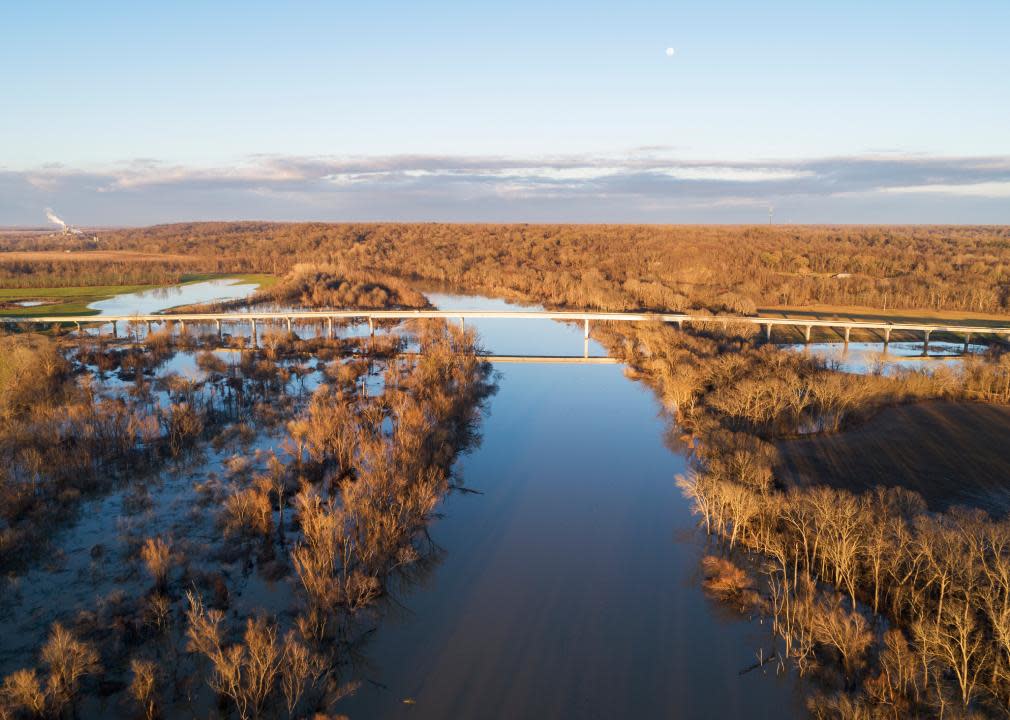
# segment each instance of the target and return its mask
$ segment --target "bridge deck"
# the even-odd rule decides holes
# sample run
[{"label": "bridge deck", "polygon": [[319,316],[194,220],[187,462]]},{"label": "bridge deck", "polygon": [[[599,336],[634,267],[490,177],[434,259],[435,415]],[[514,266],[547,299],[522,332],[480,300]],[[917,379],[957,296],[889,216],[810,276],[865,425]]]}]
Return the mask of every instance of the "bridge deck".
[{"label": "bridge deck", "polygon": [[0,316],[0,322],[23,324],[139,322],[159,322],[172,321],[189,323],[212,322],[324,322],[330,320],[405,320],[434,318],[451,319],[495,319],[526,320],[539,319],[582,322],[597,321],[622,322],[703,323],[743,323],[761,326],[784,326],[893,331],[898,330],[1010,335],[1010,326],[995,327],[942,323],[899,323],[856,320],[765,317],[757,316],[727,316],[618,312],[554,311],[424,310],[314,310],[285,312],[238,312],[159,314],[56,316]]}]

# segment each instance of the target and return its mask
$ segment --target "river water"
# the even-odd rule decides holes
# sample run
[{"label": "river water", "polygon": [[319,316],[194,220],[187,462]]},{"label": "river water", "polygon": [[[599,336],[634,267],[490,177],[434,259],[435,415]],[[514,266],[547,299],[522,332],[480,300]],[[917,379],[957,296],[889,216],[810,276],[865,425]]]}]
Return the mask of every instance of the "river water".
[{"label": "river water", "polygon": [[[363,686],[339,709],[353,718],[589,718],[593,717],[766,718],[803,714],[794,681],[760,670],[739,674],[754,663],[757,649],[769,646],[767,627],[728,615],[704,597],[696,575],[701,547],[687,505],[674,484],[674,476],[685,469],[686,456],[663,445],[667,421],[650,390],[624,377],[620,365],[498,364],[499,386],[482,429],[483,441],[457,468],[467,488],[481,493],[454,493],[444,503],[430,534],[443,551],[440,562],[422,582],[401,588],[355,670]],[[583,354],[582,328],[547,322],[486,321],[474,321],[485,345],[493,354]],[[473,308],[477,299],[432,294],[439,308]],[[483,299],[480,306],[502,310],[515,306]],[[602,354],[602,348],[591,342],[590,354]]]}]

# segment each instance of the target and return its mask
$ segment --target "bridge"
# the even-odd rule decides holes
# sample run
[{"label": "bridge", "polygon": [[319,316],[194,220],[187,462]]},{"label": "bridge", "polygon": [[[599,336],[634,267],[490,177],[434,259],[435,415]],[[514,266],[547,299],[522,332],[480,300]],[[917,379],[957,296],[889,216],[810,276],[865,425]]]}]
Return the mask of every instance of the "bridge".
[{"label": "bridge", "polygon": [[519,310],[387,310],[343,309],[325,310],[222,312],[166,314],[51,316],[0,316],[0,322],[28,325],[76,324],[79,329],[85,324],[111,324],[113,335],[117,335],[119,323],[146,323],[149,328],[155,323],[173,323],[184,333],[187,324],[214,324],[220,333],[223,324],[247,323],[254,338],[260,324],[280,324],[290,331],[295,323],[325,324],[331,337],[335,321],[367,321],[373,336],[377,322],[425,319],[467,320],[484,319],[523,320],[548,320],[583,323],[585,339],[590,338],[591,322],[655,322],[675,324],[682,328],[686,324],[744,324],[762,328],[767,340],[771,340],[773,327],[786,327],[799,329],[806,342],[810,342],[812,330],[818,328],[838,331],[848,344],[852,330],[873,331],[882,336],[886,346],[893,332],[900,331],[921,334],[926,351],[932,333],[949,333],[963,337],[966,348],[972,336],[985,335],[1010,338],[1010,326],[986,326],[932,323],[899,323],[857,320],[728,315],[695,315],[680,313],[663,313]]}]

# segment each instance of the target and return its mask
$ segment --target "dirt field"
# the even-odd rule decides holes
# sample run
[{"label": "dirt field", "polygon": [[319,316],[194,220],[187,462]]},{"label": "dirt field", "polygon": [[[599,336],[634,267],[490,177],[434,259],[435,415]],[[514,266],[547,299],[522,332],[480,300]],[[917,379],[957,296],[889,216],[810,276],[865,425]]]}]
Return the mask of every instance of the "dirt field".
[{"label": "dirt field", "polygon": [[790,483],[809,484],[821,482],[858,491],[881,485],[901,485],[921,493],[931,509],[942,510],[957,504],[979,507],[1001,517],[1010,511],[1010,408],[990,405],[932,402],[886,409],[860,427],[838,435],[788,441],[779,445],[781,457],[777,475]]}]

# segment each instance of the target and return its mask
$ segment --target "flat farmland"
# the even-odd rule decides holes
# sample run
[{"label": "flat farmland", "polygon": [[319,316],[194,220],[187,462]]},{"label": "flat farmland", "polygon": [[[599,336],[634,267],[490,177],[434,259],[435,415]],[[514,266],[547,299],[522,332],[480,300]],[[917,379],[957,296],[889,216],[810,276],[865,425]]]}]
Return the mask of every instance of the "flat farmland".
[{"label": "flat farmland", "polygon": [[49,250],[39,251],[16,251],[0,252],[0,263],[12,263],[23,262],[27,263],[46,262],[113,262],[136,263],[193,263],[197,261],[195,257],[180,254],[158,253],[118,250],[68,251]]},{"label": "flat farmland", "polygon": [[953,505],[979,507],[1001,517],[1010,511],[1010,456],[1006,451],[1010,446],[1010,407],[976,403],[958,403],[937,401],[891,407],[883,410],[860,426],[838,434],[783,441],[778,444],[780,455],[775,474],[791,485],[809,486],[822,483],[859,493],[877,486],[902,486],[920,493],[932,510],[944,510]]}]

